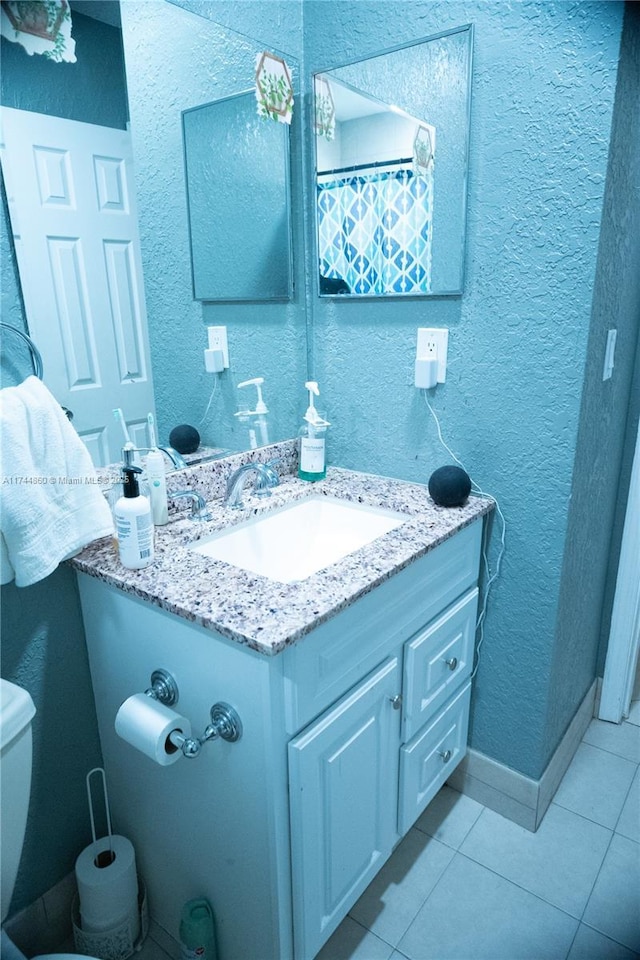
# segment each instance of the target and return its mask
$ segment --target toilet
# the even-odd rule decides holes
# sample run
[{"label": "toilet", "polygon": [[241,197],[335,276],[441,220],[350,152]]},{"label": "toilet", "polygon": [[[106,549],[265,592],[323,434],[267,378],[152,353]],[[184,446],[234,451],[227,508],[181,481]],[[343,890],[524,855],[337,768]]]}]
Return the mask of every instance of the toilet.
[{"label": "toilet", "polygon": [[[0,770],[2,789],[0,799],[0,813],[2,825],[1,895],[1,920],[4,924],[12,897],[24,841],[31,781],[32,753],[31,721],[35,713],[35,708],[29,693],[18,686],[0,678]],[[8,960],[24,960],[24,956],[2,930],[2,957]],[[61,954],[39,955],[35,960],[83,960],[80,954]]]}]

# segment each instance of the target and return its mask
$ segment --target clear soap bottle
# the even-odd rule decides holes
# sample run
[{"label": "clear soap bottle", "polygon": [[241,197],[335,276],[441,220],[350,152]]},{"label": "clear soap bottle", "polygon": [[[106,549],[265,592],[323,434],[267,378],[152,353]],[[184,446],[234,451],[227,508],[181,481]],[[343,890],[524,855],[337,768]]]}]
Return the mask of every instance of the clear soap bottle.
[{"label": "clear soap bottle", "polygon": [[309,403],[299,435],[299,458],[298,475],[301,480],[316,481],[324,479],[326,475],[326,434],[327,428],[330,424],[319,415],[314,403],[314,397],[319,395],[318,383],[314,381],[305,382],[305,387],[309,392]]}]

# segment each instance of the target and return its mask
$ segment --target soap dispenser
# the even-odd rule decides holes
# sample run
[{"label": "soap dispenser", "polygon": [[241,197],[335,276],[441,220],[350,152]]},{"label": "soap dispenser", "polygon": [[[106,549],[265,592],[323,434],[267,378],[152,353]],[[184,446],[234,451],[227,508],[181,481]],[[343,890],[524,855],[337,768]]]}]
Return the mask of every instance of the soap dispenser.
[{"label": "soap dispenser", "polygon": [[262,385],[264,381],[264,377],[257,377],[237,384],[238,390],[255,384],[257,391],[257,398],[255,410],[243,410],[234,414],[243,422],[249,421],[249,440],[251,449],[255,449],[260,445],[269,445],[268,426],[266,416],[269,412],[262,396]]},{"label": "soap dispenser", "polygon": [[326,456],[325,441],[326,429],[330,424],[319,415],[314,403],[314,397],[320,396],[317,382],[312,381],[305,382],[305,387],[309,392],[309,403],[299,435],[299,463],[298,474],[299,478],[309,481],[316,481],[324,479],[326,475]]},{"label": "soap dispenser", "polygon": [[140,569],[149,565],[154,558],[153,525],[151,506],[148,498],[140,494],[138,480],[136,475],[142,472],[140,468],[134,465],[135,447],[130,443],[123,448],[123,465],[121,469],[123,477],[123,495],[117,501],[114,508],[114,514],[118,536],[118,547],[121,564],[130,569]]}]

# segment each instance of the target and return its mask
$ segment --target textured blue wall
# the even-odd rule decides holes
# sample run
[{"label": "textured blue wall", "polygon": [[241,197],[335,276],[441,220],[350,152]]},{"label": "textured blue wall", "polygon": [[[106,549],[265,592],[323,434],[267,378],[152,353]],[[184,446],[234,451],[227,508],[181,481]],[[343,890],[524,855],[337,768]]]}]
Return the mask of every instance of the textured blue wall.
[{"label": "textured blue wall", "polygon": [[[259,39],[249,39],[219,26],[216,22],[161,0],[127,3],[121,8],[130,105],[146,299],[157,412],[162,437],[177,424],[187,422],[197,426],[206,442],[232,449],[247,448],[249,437],[233,413],[255,400],[255,392],[242,396],[235,390],[238,382],[257,376],[265,377],[264,397],[270,412],[271,440],[289,437],[296,433],[298,408],[306,377],[304,264],[302,255],[294,257],[295,297],[288,303],[217,304],[192,301],[188,226],[183,175],[181,111],[252,87],[256,54],[264,49],[263,28],[266,22],[271,36],[275,28],[263,7],[249,7],[241,19],[246,33]],[[227,326],[231,368],[221,375],[206,421],[200,426],[215,379],[204,371],[203,351],[207,341],[207,324]],[[294,252],[298,253],[303,243],[300,103],[294,110],[292,150]],[[288,40],[297,14],[297,27],[300,32],[299,4],[289,3],[283,41]],[[207,3],[204,10],[214,15],[222,6]]]},{"label": "textured blue wall", "polygon": [[[581,653],[587,667],[552,678],[558,651],[555,635],[583,386],[623,8],[622,3],[528,3],[404,2],[401,17],[390,3],[304,0],[305,71],[314,71],[471,21],[475,29],[466,288],[462,299],[369,303],[315,301],[313,313],[315,369],[333,426],[330,459],[344,466],[423,481],[449,457],[438,445],[434,423],[412,381],[417,326],[447,326],[450,331],[449,377],[433,398],[446,438],[478,483],[498,498],[508,521],[508,548],[501,577],[492,595],[473,706],[472,746],[530,776],[538,777],[594,672],[597,640]],[[563,702],[562,716],[549,720],[549,696]]]},{"label": "textured blue wall", "polygon": [[[102,761],[75,574],[63,566],[44,581],[22,590],[9,583],[1,589],[2,676],[25,687],[32,695],[37,711],[33,724],[34,752],[33,776],[26,840],[11,911],[16,911],[35,900],[72,870],[78,854],[91,839],[84,779],[88,770]],[[23,48],[2,38],[2,105],[121,128],[126,125],[127,114],[121,41],[118,29],[74,13],[73,34],[76,44],[77,64],[57,64],[26,53]],[[4,202],[0,214],[2,320],[24,330],[25,325],[8,218]],[[3,336],[3,384],[17,383],[31,371],[25,349],[11,349],[11,334]],[[10,364],[4,362],[5,346],[10,355]]]},{"label": "textured blue wall", "polygon": [[[606,645],[640,407],[640,141],[640,7],[628,4],[626,10],[611,137],[589,340],[563,573],[557,639],[549,697],[548,731],[551,741],[565,723],[567,706],[563,697],[563,674],[570,673],[588,684],[594,648],[601,633]],[[614,376],[603,383],[602,376],[607,330],[617,328]],[[609,554],[609,565],[604,567],[601,559]]]}]

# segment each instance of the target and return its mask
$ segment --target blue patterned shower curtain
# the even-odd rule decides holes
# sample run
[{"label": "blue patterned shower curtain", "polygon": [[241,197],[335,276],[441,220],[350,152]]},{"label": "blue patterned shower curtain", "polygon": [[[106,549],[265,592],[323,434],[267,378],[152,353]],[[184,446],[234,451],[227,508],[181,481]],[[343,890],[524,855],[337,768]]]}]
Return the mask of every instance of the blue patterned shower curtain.
[{"label": "blue patterned shower curtain", "polygon": [[317,191],[320,273],[326,277],[344,279],[352,293],[373,295],[382,293],[403,294],[431,292],[431,274],[433,174],[416,174],[410,167],[394,171],[351,174],[318,183]]}]

